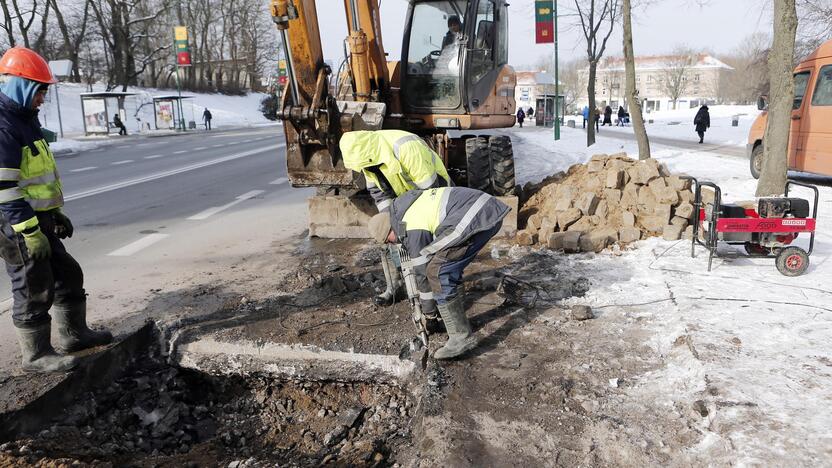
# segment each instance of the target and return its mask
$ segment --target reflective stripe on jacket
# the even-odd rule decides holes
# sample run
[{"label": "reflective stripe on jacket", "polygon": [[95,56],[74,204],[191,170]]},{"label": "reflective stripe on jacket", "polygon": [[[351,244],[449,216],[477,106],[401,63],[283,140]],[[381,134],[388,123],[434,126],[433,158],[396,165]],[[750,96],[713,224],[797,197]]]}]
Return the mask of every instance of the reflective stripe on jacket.
[{"label": "reflective stripe on jacket", "polygon": [[61,207],[64,203],[61,183],[54,156],[43,136],[37,117],[37,111],[23,108],[0,92],[0,214],[18,232],[35,227],[38,223],[35,211],[47,211]]},{"label": "reflective stripe on jacket", "polygon": [[510,208],[492,196],[478,190],[464,187],[447,187],[424,190],[412,190],[396,199],[390,208],[391,226],[411,257],[409,266],[415,270],[421,299],[433,298],[426,276],[426,265],[438,251],[462,244],[476,234],[496,226],[509,213]]},{"label": "reflective stripe on jacket", "polygon": [[[387,209],[393,199],[412,189],[425,189],[452,185],[448,174],[438,154],[429,148],[419,136],[400,130],[382,130],[378,131],[359,131],[349,132],[343,135],[339,144],[346,168],[363,173],[367,182],[367,186],[380,211]],[[376,166],[381,171],[387,184],[382,183],[378,176],[368,169]]]}]

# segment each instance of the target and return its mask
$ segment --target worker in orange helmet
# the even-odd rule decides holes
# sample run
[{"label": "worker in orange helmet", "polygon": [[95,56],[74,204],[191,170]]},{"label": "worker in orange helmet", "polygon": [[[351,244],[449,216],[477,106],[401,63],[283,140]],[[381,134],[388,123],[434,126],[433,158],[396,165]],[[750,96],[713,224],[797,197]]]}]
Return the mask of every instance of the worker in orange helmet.
[{"label": "worker in orange helmet", "polygon": [[43,103],[49,85],[57,83],[46,61],[34,51],[21,47],[12,47],[0,59],[0,73],[5,80],[0,89],[0,253],[12,282],[13,302],[13,320],[22,352],[22,369],[28,372],[63,372],[75,367],[77,358],[58,353],[51,343],[51,320],[56,322],[58,352],[67,353],[112,342],[112,334],[106,331],[92,331],[86,325],[86,295],[83,285],[83,273],[79,264],[66,250],[61,239],[73,236],[73,225],[61,209],[64,203],[62,188],[54,157],[42,133],[37,110]]}]

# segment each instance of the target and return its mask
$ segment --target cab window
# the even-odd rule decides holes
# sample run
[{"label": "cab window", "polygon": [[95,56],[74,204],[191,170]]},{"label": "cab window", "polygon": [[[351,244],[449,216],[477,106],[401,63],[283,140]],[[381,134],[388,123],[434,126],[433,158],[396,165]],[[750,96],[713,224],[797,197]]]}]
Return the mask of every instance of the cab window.
[{"label": "cab window", "polygon": [[806,91],[808,83],[810,76],[810,71],[801,72],[794,75],[794,92],[793,110],[799,109],[801,107]]},{"label": "cab window", "polygon": [[811,104],[819,106],[827,106],[832,105],[832,65],[827,65],[822,67],[818,75],[816,87],[813,94]]},{"label": "cab window", "polygon": [[406,90],[403,94],[410,105],[415,107],[446,108],[457,108],[460,102],[460,94],[459,85],[461,73],[461,63],[464,44],[464,18],[466,2],[448,0],[444,1],[428,1],[416,3],[413,7],[411,28],[407,48],[407,78],[404,84]]}]

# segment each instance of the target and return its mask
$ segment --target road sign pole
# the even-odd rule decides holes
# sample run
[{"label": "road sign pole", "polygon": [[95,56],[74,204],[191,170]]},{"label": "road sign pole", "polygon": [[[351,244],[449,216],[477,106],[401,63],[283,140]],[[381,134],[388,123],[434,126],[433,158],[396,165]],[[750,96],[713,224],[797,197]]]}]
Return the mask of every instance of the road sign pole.
[{"label": "road sign pole", "polygon": [[554,104],[555,108],[554,139],[556,141],[560,140],[560,130],[559,107],[559,71],[558,48],[558,32],[557,21],[558,15],[557,0],[553,0],[554,48],[554,60],[555,82],[555,93]]},{"label": "road sign pole", "polygon": [[175,69],[178,97],[177,104],[179,120],[179,125],[182,131],[186,131],[185,126],[182,105],[181,91],[180,78],[180,72],[179,74],[180,68],[177,63]]},{"label": "road sign pole", "polygon": [[61,111],[60,105],[59,90],[59,83],[55,83],[55,90],[57,109],[59,123],[59,127],[60,137],[63,138],[64,136],[62,124]]}]

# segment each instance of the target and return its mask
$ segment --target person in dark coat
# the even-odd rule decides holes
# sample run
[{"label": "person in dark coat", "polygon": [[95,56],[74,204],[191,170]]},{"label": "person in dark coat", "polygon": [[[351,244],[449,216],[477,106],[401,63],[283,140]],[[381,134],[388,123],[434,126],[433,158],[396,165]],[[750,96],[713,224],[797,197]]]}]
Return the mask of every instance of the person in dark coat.
[{"label": "person in dark coat", "polygon": [[617,113],[618,119],[617,126],[619,125],[623,127],[625,122],[626,113],[623,107],[624,106],[619,106],[618,112]]},{"label": "person in dark coat", "polygon": [[710,126],[710,121],[709,110],[707,105],[702,105],[698,111],[694,119],[695,130],[700,139],[698,143],[703,144],[704,135],[707,130]]},{"label": "person in dark coat", "polygon": [[459,16],[455,15],[451,15],[447,21],[448,30],[446,34],[443,38],[441,49],[445,49],[444,48],[454,44],[456,40],[461,33],[463,27]]},{"label": "person in dark coat", "polygon": [[523,127],[523,123],[525,118],[525,114],[522,108],[518,108],[516,115],[516,117],[520,127],[521,128]]},{"label": "person in dark coat", "polygon": [[211,130],[211,126],[212,114],[206,107],[203,113],[203,119],[206,130]]},{"label": "person in dark coat", "polygon": [[118,114],[113,117],[113,123],[115,127],[119,128],[119,135],[127,135],[127,131],[125,126],[123,122],[120,118]]},{"label": "person in dark coat", "polygon": [[605,107],[604,114],[604,119],[602,125],[607,125],[612,126],[611,116],[612,114],[612,109],[609,105]]},{"label": "person in dark coat", "polygon": [[600,132],[600,128],[601,112],[599,108],[596,108],[594,112],[594,119],[596,128],[596,132]]}]

